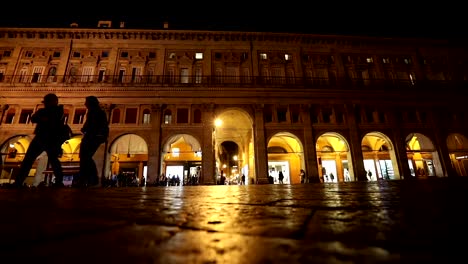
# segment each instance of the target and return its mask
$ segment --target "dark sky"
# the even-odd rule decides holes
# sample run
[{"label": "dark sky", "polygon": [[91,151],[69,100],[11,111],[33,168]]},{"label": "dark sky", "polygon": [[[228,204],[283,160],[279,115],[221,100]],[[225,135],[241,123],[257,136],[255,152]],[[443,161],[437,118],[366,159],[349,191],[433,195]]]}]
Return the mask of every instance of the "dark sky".
[{"label": "dark sky", "polygon": [[345,1],[341,3],[337,1],[283,1],[276,4],[272,1],[264,3],[256,1],[229,1],[230,5],[223,1],[206,4],[201,1],[192,1],[186,4],[182,1],[163,2],[159,1],[132,1],[132,6],[119,5],[117,1],[109,2],[96,0],[66,1],[56,2],[49,0],[42,5],[31,3],[26,4],[17,0],[18,4],[11,1],[1,5],[0,27],[68,27],[70,23],[77,22],[82,27],[95,27],[98,20],[112,20],[116,26],[119,21],[126,21],[127,28],[149,28],[158,29],[162,28],[163,21],[167,18],[172,29],[217,30],[306,33],[321,34],[367,35],[372,36],[397,37],[464,38],[468,37],[468,15],[464,15],[462,1],[452,3],[445,1],[446,6],[442,6],[440,2],[429,1],[412,4],[410,0],[389,2],[381,1]]}]

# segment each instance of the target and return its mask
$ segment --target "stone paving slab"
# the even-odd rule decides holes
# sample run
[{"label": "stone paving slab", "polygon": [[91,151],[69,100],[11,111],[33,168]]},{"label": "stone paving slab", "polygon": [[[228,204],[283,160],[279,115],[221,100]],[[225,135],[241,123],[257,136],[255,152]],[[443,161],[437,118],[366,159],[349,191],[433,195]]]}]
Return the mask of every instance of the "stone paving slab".
[{"label": "stone paving slab", "polygon": [[468,204],[468,177],[465,178],[360,183],[284,185],[210,186],[101,188],[95,189],[32,189],[20,190],[0,189],[0,249],[1,263],[123,263],[449,263],[464,252],[455,250],[463,248],[468,222],[465,212]]}]

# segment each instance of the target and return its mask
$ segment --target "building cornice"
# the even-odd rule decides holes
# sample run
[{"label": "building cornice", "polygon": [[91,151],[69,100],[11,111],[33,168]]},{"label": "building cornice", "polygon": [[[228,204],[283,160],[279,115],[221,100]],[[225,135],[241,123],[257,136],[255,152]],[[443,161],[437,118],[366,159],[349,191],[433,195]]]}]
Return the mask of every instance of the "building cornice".
[{"label": "building cornice", "polygon": [[439,39],[399,38],[371,37],[342,35],[324,35],[292,33],[254,32],[220,31],[169,30],[110,29],[72,28],[0,28],[0,39],[23,39],[38,40],[42,39],[53,40],[76,40],[80,39],[85,40],[91,40],[95,39],[106,40],[120,40],[139,41],[143,40],[156,41],[189,41],[212,42],[243,42],[247,41],[258,42],[269,42],[295,44],[326,45],[361,47],[380,45],[421,45],[428,46],[441,45],[443,46],[449,44],[449,40]]}]

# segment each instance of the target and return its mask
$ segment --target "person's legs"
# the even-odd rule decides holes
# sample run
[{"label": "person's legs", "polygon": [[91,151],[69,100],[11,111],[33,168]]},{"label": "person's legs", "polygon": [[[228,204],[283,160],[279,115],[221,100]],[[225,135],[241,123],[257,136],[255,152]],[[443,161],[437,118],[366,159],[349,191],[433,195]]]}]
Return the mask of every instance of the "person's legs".
[{"label": "person's legs", "polygon": [[61,146],[55,146],[51,147],[47,147],[49,148],[46,150],[48,157],[50,165],[51,165],[54,172],[55,178],[55,185],[59,185],[63,184],[63,173],[61,163],[58,157],[60,153],[61,149]]},{"label": "person's legs", "polygon": [[97,167],[93,159],[94,155],[101,143],[95,140],[91,140],[85,137],[84,137],[81,144],[80,149],[80,176],[79,176],[81,184],[94,185],[99,183]]},{"label": "person's legs", "polygon": [[19,187],[21,187],[23,184],[30,171],[35,160],[44,150],[43,144],[37,140],[39,139],[34,138],[28,148],[24,158],[21,164],[18,175],[16,176],[15,185]]}]

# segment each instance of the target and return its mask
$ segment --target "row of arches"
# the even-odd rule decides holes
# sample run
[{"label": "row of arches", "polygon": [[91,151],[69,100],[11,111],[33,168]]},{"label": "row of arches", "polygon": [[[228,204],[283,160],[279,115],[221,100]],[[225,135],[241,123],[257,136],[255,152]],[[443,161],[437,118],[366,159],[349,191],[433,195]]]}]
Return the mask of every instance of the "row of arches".
[{"label": "row of arches", "polygon": [[[160,150],[150,149],[147,140],[137,134],[123,134],[115,137],[108,145],[106,151],[96,159],[103,169],[103,174],[107,177],[117,174],[125,174],[147,182],[159,182],[162,175],[148,175],[148,167],[150,156],[155,156],[160,158],[158,171],[166,177],[176,176],[180,179],[181,185],[202,184],[209,182],[228,184],[239,184],[242,174],[246,179],[245,184],[257,183],[261,172],[258,160],[259,155],[266,155],[268,175],[273,178],[273,183],[279,183],[279,171],[284,175],[283,184],[297,184],[301,182],[299,170],[307,168],[304,145],[300,138],[291,131],[278,131],[265,140],[264,154],[256,138],[251,117],[241,110],[227,110],[217,115],[212,134],[214,159],[214,172],[203,170],[203,150],[202,141],[188,130],[183,133],[174,133],[162,139]],[[317,136],[314,147],[317,161],[317,168],[321,182],[340,182],[357,181],[350,145],[345,136],[338,132],[330,131]],[[393,143],[387,135],[377,130],[362,136],[361,149],[364,167],[369,181],[401,179],[406,176],[400,170]],[[443,168],[437,148],[429,137],[421,133],[413,133],[406,136],[406,151],[411,177],[448,176]],[[26,135],[18,135],[10,138],[1,145],[2,158],[0,179],[4,182],[15,178],[15,174],[29,145],[30,137]],[[468,140],[463,134],[454,133],[449,135],[446,142],[452,167],[458,175],[467,175],[468,155]],[[80,135],[69,140],[63,144],[62,164],[77,165],[79,160]],[[30,176],[40,172],[46,165],[38,159]],[[160,155],[152,155],[156,151],[160,151]],[[222,176],[225,180],[221,181]]]}]

